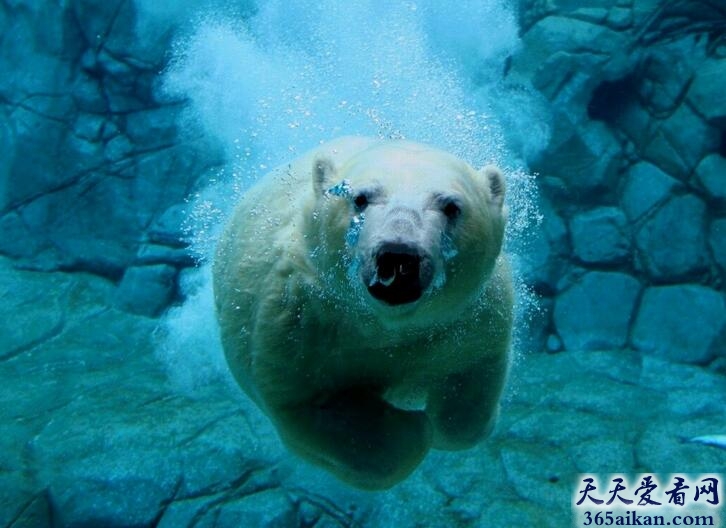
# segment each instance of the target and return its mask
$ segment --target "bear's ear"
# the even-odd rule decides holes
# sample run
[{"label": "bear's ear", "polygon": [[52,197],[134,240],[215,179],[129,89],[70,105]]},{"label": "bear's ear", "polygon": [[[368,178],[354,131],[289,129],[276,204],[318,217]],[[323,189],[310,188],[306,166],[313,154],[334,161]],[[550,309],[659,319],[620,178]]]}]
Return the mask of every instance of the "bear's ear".
[{"label": "bear's ear", "polygon": [[324,156],[319,156],[313,161],[312,174],[314,192],[317,197],[322,196],[336,178],[337,171],[331,159]]},{"label": "bear's ear", "polygon": [[503,206],[506,188],[506,186],[503,174],[499,168],[493,165],[486,165],[480,172],[484,178],[485,183],[488,187],[490,194],[491,203],[498,208],[501,209]]}]

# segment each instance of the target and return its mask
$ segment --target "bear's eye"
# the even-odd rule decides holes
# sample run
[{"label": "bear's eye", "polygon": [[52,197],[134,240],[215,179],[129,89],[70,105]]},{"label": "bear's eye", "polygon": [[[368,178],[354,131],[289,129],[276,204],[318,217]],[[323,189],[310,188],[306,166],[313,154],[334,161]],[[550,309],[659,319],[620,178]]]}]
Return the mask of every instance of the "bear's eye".
[{"label": "bear's eye", "polygon": [[363,193],[358,193],[355,197],[353,201],[356,209],[358,212],[362,212],[368,206],[369,202],[367,195]]},{"label": "bear's eye", "polygon": [[442,211],[447,218],[452,221],[458,218],[461,213],[461,209],[459,205],[453,201],[446,201],[442,207]]}]

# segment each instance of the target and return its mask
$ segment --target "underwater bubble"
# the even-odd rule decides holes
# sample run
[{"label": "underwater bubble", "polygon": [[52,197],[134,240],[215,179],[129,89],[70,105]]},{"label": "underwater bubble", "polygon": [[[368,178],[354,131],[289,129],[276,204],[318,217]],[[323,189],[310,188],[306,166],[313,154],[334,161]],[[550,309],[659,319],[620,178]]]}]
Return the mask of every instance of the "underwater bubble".
[{"label": "underwater bubble", "polygon": [[[306,0],[268,1],[261,4],[254,15],[243,19],[224,9],[206,10],[194,31],[179,40],[175,57],[164,78],[164,94],[190,100],[189,125],[203,128],[230,150],[237,151],[242,144],[268,165],[284,161],[291,152],[301,152],[326,139],[345,134],[374,135],[383,138],[401,137],[431,143],[457,154],[476,166],[503,158],[504,135],[498,120],[502,113],[495,107],[508,98],[504,92],[493,96],[486,90],[500,84],[504,62],[519,45],[515,8],[502,1],[468,1],[453,10],[444,2],[433,0],[418,2],[415,10],[398,3],[362,0],[342,4],[333,0],[321,0],[313,5]],[[483,35],[478,20],[498,20]],[[356,31],[330,31],[330,28],[350,28]]]},{"label": "underwater bubble", "polygon": [[201,386],[222,382],[234,393],[238,392],[225,361],[215,315],[212,282],[212,272],[210,264],[199,268],[184,274],[180,287],[187,296],[187,301],[181,306],[172,307],[160,322],[154,335],[158,343],[154,352],[166,367],[169,380],[174,389],[192,396],[195,389]]},{"label": "underwater bubble", "polygon": [[528,324],[541,309],[538,296],[531,286],[524,282],[521,256],[530,252],[534,234],[539,230],[544,218],[538,206],[538,190],[535,175],[528,174],[525,170],[518,169],[507,173],[507,192],[506,203],[508,210],[508,217],[505,238],[505,251],[509,254],[513,272],[514,288],[516,295],[514,333],[512,347],[516,354],[522,349],[521,343],[525,341],[529,328]]},{"label": "underwater bubble", "polygon": [[347,197],[350,195],[351,187],[349,180],[343,180],[337,184],[329,189],[325,193],[326,195],[330,195],[342,197]]},{"label": "underwater bubble", "polygon": [[432,282],[433,289],[438,289],[443,288],[446,283],[446,273],[442,267],[435,275]]},{"label": "underwater bubble", "polygon": [[363,227],[365,219],[365,213],[361,213],[354,216],[351,220],[350,225],[346,233],[345,239],[347,247],[350,248],[356,246],[360,236],[360,233]]},{"label": "underwater bubble", "polygon": [[441,238],[441,250],[444,260],[449,260],[455,257],[459,253],[455,246],[452,238],[448,234],[444,232]]}]

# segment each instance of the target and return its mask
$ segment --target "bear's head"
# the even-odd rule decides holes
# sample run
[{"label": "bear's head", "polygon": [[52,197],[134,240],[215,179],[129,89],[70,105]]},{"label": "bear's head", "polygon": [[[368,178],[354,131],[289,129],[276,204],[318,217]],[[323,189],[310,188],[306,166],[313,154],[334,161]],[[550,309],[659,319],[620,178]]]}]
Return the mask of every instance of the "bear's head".
[{"label": "bear's head", "polygon": [[397,141],[378,144],[359,153],[338,168],[326,157],[318,157],[313,163],[314,221],[311,253],[326,280],[336,282],[339,293],[350,296],[352,290],[373,310],[395,319],[422,312],[448,313],[453,317],[479,294],[492,271],[502,246],[506,214],[503,203],[505,188],[503,176],[497,168],[490,166],[478,171],[451,154],[415,143]]}]

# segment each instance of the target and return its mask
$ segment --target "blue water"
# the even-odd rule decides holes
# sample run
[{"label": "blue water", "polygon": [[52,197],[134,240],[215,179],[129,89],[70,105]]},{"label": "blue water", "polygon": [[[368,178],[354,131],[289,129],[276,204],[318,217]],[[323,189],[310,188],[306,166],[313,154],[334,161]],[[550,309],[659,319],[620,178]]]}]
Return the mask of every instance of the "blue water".
[{"label": "blue water", "polygon": [[[720,80],[724,33],[718,2],[662,2],[643,23],[645,37],[628,61],[614,61],[585,97],[577,74],[562,95],[572,101],[544,101],[543,96],[505,73],[522,46],[516,1],[138,0],[117,5],[90,1],[0,4],[1,42],[15,70],[1,81],[0,136],[12,163],[0,164],[0,526],[570,526],[579,474],[599,474],[598,493],[605,493],[606,477],[627,474],[629,492],[642,473],[654,473],[664,489],[673,475],[684,473],[692,484],[704,475],[726,475],[723,337],[726,194],[717,173],[693,174],[707,154],[717,167],[724,157],[724,123],[706,121],[689,98],[680,107],[678,118],[645,116],[648,103],[664,112],[689,90],[682,78],[708,57],[711,78]],[[514,263],[517,315],[512,367],[496,431],[476,448],[460,452],[433,451],[406,481],[383,493],[367,493],[347,486],[288,452],[272,423],[241,391],[224,362],[211,288],[213,246],[234,204],[264,173],[319,144],[342,134],[406,138],[453,152],[475,167],[496,162],[508,177],[506,250]],[[134,292],[144,315],[132,314],[118,300],[126,265],[135,271],[163,268],[150,282],[173,302],[161,318],[143,310],[147,298],[143,280]],[[562,123],[549,113],[560,103],[567,118],[589,116],[581,124],[588,148],[548,144]],[[135,37],[135,52],[162,59],[141,63],[142,83],[125,61],[123,46],[107,40],[112,28]],[[134,105],[168,103],[164,117],[180,108],[180,139]],[[156,218],[178,199],[164,195],[189,186],[186,206],[165,220],[173,226],[153,240]],[[525,285],[522,260],[548,260],[539,298]],[[638,132],[625,139],[628,125],[664,126],[674,143],[646,144]],[[215,165],[198,179],[178,171],[199,167],[185,158],[187,145],[210,150],[201,164]],[[666,345],[666,353],[647,349],[659,333],[680,341],[681,329],[705,329],[695,339]],[[603,186],[589,179],[616,152],[617,178]],[[647,258],[635,239],[644,233],[662,277],[638,260]],[[696,262],[687,275],[667,275],[680,253]],[[556,1],[558,10],[582,9],[576,20],[597,19],[603,12]],[[712,339],[715,349],[699,344],[704,358],[680,362],[697,340]],[[148,127],[163,138],[147,146],[129,131]],[[612,24],[627,24],[625,1],[612,8]],[[27,24],[46,8],[59,25]],[[541,331],[535,353],[524,353],[528,332]],[[364,215],[350,225],[348,243],[354,245]],[[158,51],[167,31],[175,34],[170,49]],[[548,2],[532,2],[531,23]],[[192,247],[176,237],[180,221]],[[694,250],[672,236],[686,232]],[[674,224],[684,211],[698,220]],[[444,257],[457,251],[446,239]],[[63,69],[46,57],[63,57]]]},{"label": "blue water", "polygon": [[[165,73],[162,91],[169,96],[190,98],[187,127],[198,127],[219,140],[231,160],[234,180],[240,191],[269,169],[327,140],[344,134],[413,139],[453,152],[477,167],[491,161],[517,169],[546,144],[549,124],[537,114],[537,97],[518,86],[503,86],[504,61],[518,46],[516,14],[507,1],[461,2],[454,11],[444,2],[387,2],[363,1],[343,4],[332,1],[263,2],[255,16],[244,20],[218,12],[200,12],[187,37],[179,38],[172,64]],[[503,132],[514,120],[525,134]],[[480,20],[493,20],[491,27],[479,28]],[[532,110],[523,115],[519,110],[524,104]]]},{"label": "blue water", "polygon": [[[500,161],[506,157],[502,121],[517,111],[518,99],[502,104],[503,96],[509,95],[501,85],[505,59],[518,45],[515,14],[507,2],[462,2],[452,11],[445,2],[336,2],[263,2],[256,15],[246,21],[216,12],[201,15],[190,36],[179,41],[174,61],[164,77],[167,94],[190,97],[194,107],[190,119],[219,139],[242,170],[261,170],[334,136],[350,134],[413,138],[438,145],[479,165],[486,161]],[[522,115],[522,127],[544,132],[528,134],[526,150],[536,150],[546,139],[546,125]],[[495,20],[491,27],[479,28],[480,20]]]}]

